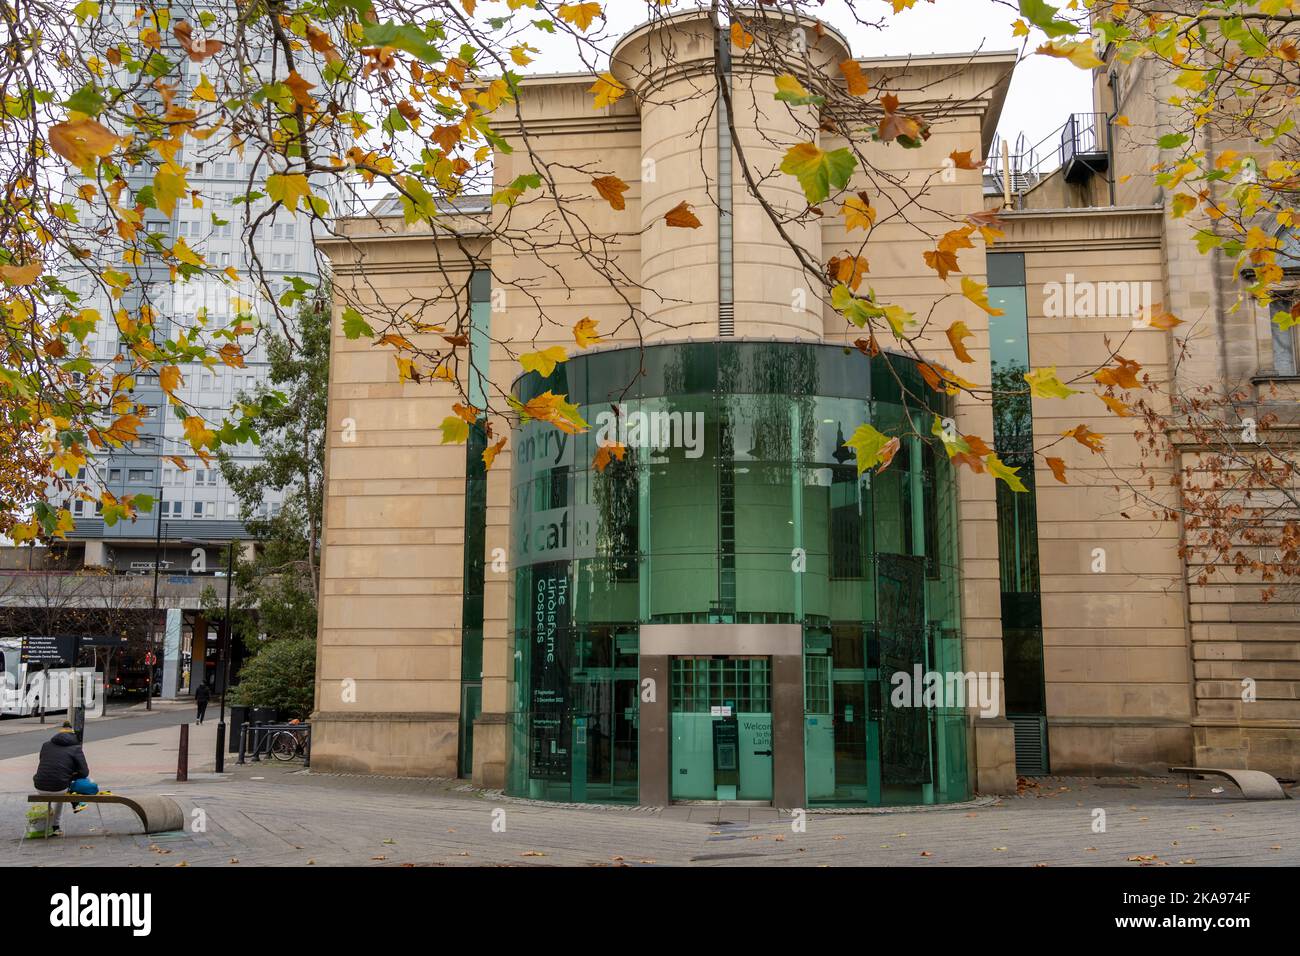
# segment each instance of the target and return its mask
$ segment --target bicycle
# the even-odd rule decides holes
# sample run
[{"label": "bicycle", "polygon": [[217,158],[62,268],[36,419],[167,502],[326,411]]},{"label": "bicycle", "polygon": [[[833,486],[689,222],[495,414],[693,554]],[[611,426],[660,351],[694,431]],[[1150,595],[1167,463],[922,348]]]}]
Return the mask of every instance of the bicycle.
[{"label": "bicycle", "polygon": [[290,730],[284,729],[276,731],[271,737],[268,748],[272,756],[281,761],[288,761],[307,754],[307,736],[304,730]]}]

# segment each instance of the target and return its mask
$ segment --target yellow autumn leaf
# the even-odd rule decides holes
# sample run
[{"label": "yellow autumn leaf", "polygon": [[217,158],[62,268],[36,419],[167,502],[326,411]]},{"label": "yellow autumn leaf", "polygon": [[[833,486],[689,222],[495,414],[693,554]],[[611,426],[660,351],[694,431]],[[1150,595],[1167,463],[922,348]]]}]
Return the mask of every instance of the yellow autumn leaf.
[{"label": "yellow autumn leaf", "polygon": [[864,194],[859,193],[847,198],[842,205],[842,214],[844,218],[846,233],[858,228],[870,230],[876,221],[877,215],[876,210],[867,200]]},{"label": "yellow autumn leaf", "polygon": [[186,194],[187,188],[184,169],[169,162],[159,167],[153,178],[153,188],[155,204],[159,211],[170,218],[174,213],[177,201]]},{"label": "yellow autumn leaf", "polygon": [[281,202],[290,211],[296,210],[301,199],[310,195],[310,189],[306,174],[271,174],[266,177],[266,187],[267,193],[271,200]]},{"label": "yellow autumn leaf", "polygon": [[525,372],[535,371],[544,377],[551,375],[557,364],[565,362],[568,358],[562,346],[553,346],[542,350],[520,355],[519,362]]},{"label": "yellow autumn leaf", "polygon": [[175,403],[174,393],[183,381],[180,369],[173,364],[160,369],[158,375],[159,387],[172,398]]},{"label": "yellow autumn leaf", "polygon": [[562,3],[558,9],[558,14],[561,19],[576,26],[581,31],[586,32],[596,17],[603,16],[602,5],[597,2],[584,2],[580,3]]},{"label": "yellow autumn leaf", "polygon": [[199,82],[191,93],[191,99],[207,102],[216,102],[216,92],[206,75],[201,74]]},{"label": "yellow autumn leaf", "polygon": [[1013,492],[1028,492],[1027,488],[1019,477],[1020,467],[1010,467],[1003,463],[997,455],[993,453],[986,456],[984,462],[990,473],[1007,484]]},{"label": "yellow autumn leaf", "polygon": [[626,87],[610,73],[606,72],[598,76],[597,80],[587,91],[595,95],[593,108],[598,109],[611,105],[626,93]]},{"label": "yellow autumn leaf", "polygon": [[583,317],[573,328],[575,339],[580,348],[587,348],[591,345],[606,341],[597,334],[597,323],[589,317]]},{"label": "yellow autumn leaf", "polygon": [[204,420],[201,416],[187,416],[183,421],[183,427],[186,438],[196,451],[204,447],[211,447],[215,437],[215,433],[208,429]]},{"label": "yellow autumn leaf", "polygon": [[1088,40],[1075,41],[1053,40],[1038,47],[1035,52],[1041,54],[1057,58],[1067,59],[1077,67],[1081,69],[1092,69],[1103,65],[1102,61],[1098,59],[1093,50],[1092,41]]},{"label": "yellow autumn leaf", "polygon": [[1055,365],[1024,374],[1024,380],[1029,384],[1031,393],[1034,397],[1043,398],[1066,398],[1072,394],[1079,394],[1078,390],[1071,389],[1059,380]]},{"label": "yellow autumn leaf", "polygon": [[1004,314],[1004,310],[992,308],[989,302],[987,291],[987,286],[969,277],[962,277],[962,295],[991,316],[1000,316]]},{"label": "yellow autumn leaf", "polygon": [[185,264],[202,267],[206,261],[200,255],[190,248],[183,237],[178,237],[175,242],[171,250],[172,255],[180,262]]}]

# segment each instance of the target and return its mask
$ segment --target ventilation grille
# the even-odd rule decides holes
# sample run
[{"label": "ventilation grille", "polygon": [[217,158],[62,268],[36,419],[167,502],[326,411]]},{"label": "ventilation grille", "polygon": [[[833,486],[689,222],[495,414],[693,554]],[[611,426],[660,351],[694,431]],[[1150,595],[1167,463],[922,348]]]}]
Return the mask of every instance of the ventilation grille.
[{"label": "ventilation grille", "polygon": [[719,335],[722,337],[734,336],[734,303],[721,303],[719,307]]},{"label": "ventilation grille", "polygon": [[1048,758],[1046,718],[1040,715],[1008,715],[1008,720],[1012,723],[1014,730],[1014,743],[1016,770],[1017,774],[1027,776],[1045,775],[1048,771]]}]

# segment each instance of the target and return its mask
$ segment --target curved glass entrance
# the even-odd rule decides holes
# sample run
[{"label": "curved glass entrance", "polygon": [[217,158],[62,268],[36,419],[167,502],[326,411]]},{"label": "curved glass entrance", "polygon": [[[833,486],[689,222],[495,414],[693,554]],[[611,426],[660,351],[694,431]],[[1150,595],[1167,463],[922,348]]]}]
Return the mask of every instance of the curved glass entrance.
[{"label": "curved glass entrance", "polygon": [[[799,805],[942,802],[967,797],[965,710],[957,706],[891,704],[892,680],[900,673],[960,670],[955,489],[951,466],[930,429],[945,409],[910,361],[886,354],[869,359],[852,349],[800,343],[713,342],[612,350],[574,356],[546,379],[531,372],[515,384],[523,404],[549,391],[575,404],[592,429],[573,436],[541,422],[526,422],[513,436],[511,541],[514,669],[508,790],[516,794],[567,800],[620,801],[686,799],[687,792],[729,793],[717,775],[734,735],[737,798],[763,790],[743,761],[763,758],[741,728],[719,730],[728,698],[700,697],[695,675],[714,676],[715,651],[705,648],[663,658],[664,672],[652,672],[639,638],[645,625],[797,625],[803,636],[801,677],[783,662],[768,711],[750,709],[752,735],[761,732],[762,713],[782,727],[793,709],[803,733],[779,734],[767,799]],[[850,436],[864,422],[900,442],[892,464],[859,474]],[[592,463],[602,441],[617,441],[625,452],[600,468]],[[731,717],[741,720],[739,690]]]}]

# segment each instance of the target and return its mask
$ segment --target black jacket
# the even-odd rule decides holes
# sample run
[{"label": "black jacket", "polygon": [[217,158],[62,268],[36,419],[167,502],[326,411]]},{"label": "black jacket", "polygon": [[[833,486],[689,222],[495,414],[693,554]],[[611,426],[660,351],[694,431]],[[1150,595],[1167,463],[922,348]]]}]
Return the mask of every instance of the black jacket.
[{"label": "black jacket", "polygon": [[81,745],[73,732],[63,731],[41,745],[38,768],[33,778],[34,787],[38,790],[49,792],[66,790],[74,780],[89,776],[88,766]]},{"label": "black jacket", "polygon": [[196,703],[207,703],[210,698],[210,690],[206,684],[200,684],[195,693],[195,699]]}]

